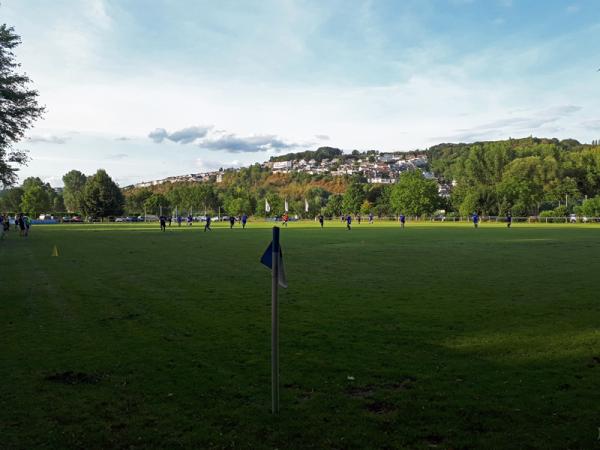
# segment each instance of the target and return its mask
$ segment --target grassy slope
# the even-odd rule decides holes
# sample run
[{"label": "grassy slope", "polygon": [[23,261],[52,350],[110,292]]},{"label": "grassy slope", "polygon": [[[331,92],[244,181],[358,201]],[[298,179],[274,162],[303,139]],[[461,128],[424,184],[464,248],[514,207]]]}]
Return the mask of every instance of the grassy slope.
[{"label": "grassy slope", "polygon": [[[393,226],[359,225],[350,233],[336,223],[321,231],[311,224],[294,224],[281,232],[290,288],[281,295],[281,335],[282,412],[279,418],[269,415],[270,277],[258,261],[271,236],[269,228],[253,224],[246,231],[217,228],[211,235],[196,228],[172,228],[165,234],[145,225],[37,226],[28,240],[18,239],[15,232],[0,244],[0,341],[2,345],[0,396],[0,431],[4,448],[272,447],[289,448],[425,448],[434,445],[445,448],[593,448],[597,441],[600,364],[600,308],[597,291],[600,266],[600,228],[593,226],[516,226],[512,230],[484,224],[478,231],[464,225],[410,226],[402,231]],[[62,383],[45,377],[69,371],[91,375]],[[50,257],[54,243],[59,247],[60,257]]]}]

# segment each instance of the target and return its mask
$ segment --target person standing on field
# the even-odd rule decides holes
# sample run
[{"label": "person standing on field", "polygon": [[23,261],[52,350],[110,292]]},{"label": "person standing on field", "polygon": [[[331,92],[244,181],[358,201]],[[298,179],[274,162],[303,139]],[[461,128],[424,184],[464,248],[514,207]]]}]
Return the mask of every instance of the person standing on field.
[{"label": "person standing on field", "polygon": [[285,213],[284,214],[282,218],[283,220],[283,227],[284,225],[287,229],[289,218],[289,216],[287,212]]},{"label": "person standing on field", "polygon": [[235,216],[231,215],[229,218],[230,225],[230,229],[232,229],[235,223]]},{"label": "person standing on field", "polygon": [[178,215],[176,219],[179,227],[181,227],[182,221],[183,220],[181,215]]},{"label": "person standing on field", "polygon": [[406,219],[404,215],[402,214],[400,214],[400,218],[399,216],[401,228],[404,228],[405,227],[405,223]]},{"label": "person standing on field", "polygon": [[193,218],[191,214],[189,216],[188,214],[187,220],[188,226],[192,226],[193,220]]},{"label": "person standing on field", "polygon": [[29,217],[27,216],[24,217],[25,229],[25,237],[28,237],[30,231],[31,225],[31,221]]},{"label": "person standing on field", "polygon": [[1,215],[0,216],[0,228],[1,226],[0,235],[0,239],[4,239],[6,231],[5,224],[6,220],[7,220],[5,216]]},{"label": "person standing on field", "polygon": [[245,229],[248,218],[248,216],[244,213],[241,218],[242,228]]},{"label": "person standing on field", "polygon": [[17,221],[20,234],[21,238],[22,237],[26,235],[25,232],[26,232],[24,215],[25,214],[21,213],[18,215],[18,219]]},{"label": "person standing on field", "polygon": [[208,231],[212,231],[212,229],[210,227],[211,222],[211,218],[208,214],[206,217],[205,227],[204,228],[204,232]]},{"label": "person standing on field", "polygon": [[510,212],[508,212],[506,219],[507,224],[507,228],[511,228],[512,220],[512,216]]},{"label": "person standing on field", "polygon": [[473,223],[475,228],[478,228],[479,218],[479,214],[478,216],[477,212],[474,212],[472,217]]},{"label": "person standing on field", "polygon": [[166,217],[163,215],[162,214],[159,218],[160,226],[161,231],[165,232],[166,230]]},{"label": "person standing on field", "polygon": [[347,230],[351,230],[352,217],[349,213],[346,218],[346,222]]},{"label": "person standing on field", "polygon": [[321,228],[323,228],[324,224],[324,217],[321,213],[318,217],[318,220],[320,224]]},{"label": "person standing on field", "polygon": [[371,211],[369,214],[369,224],[373,224],[374,223],[373,220],[373,214]]}]

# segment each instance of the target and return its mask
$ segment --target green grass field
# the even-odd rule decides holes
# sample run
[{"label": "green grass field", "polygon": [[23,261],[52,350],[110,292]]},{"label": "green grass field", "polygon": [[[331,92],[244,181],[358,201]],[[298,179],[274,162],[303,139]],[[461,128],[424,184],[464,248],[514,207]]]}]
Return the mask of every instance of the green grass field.
[{"label": "green grass field", "polygon": [[[14,231],[0,245],[0,343],[0,448],[37,448],[433,448],[600,448],[600,227],[593,225],[514,225],[513,229],[484,224],[477,231],[466,224],[409,225],[402,231],[395,224],[355,226],[349,233],[338,223],[327,223],[323,231],[311,223],[296,223],[281,231],[289,288],[281,293],[281,415],[270,415],[270,272],[258,262],[270,239],[270,225],[253,223],[245,230],[216,225],[213,233],[203,233],[199,225],[158,231],[158,225],[131,224],[34,226],[30,238],[21,240]],[[60,256],[50,256],[55,244]]]}]

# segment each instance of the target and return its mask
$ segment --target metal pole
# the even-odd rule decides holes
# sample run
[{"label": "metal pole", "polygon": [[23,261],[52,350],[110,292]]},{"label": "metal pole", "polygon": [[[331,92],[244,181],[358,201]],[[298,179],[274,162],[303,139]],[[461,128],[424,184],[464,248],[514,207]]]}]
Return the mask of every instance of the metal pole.
[{"label": "metal pole", "polygon": [[279,233],[280,229],[277,227],[273,227],[272,254],[272,312],[272,338],[271,343],[272,347],[271,364],[272,386],[272,414],[279,414],[279,329],[278,306],[278,260],[280,248],[279,239]]}]

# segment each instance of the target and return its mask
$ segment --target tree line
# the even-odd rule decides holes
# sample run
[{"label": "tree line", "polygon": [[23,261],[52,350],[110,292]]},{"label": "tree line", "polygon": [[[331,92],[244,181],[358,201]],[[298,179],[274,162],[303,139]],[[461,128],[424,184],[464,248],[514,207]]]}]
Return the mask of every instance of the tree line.
[{"label": "tree line", "polygon": [[37,217],[41,214],[49,214],[74,213],[96,218],[122,215],[124,211],[124,197],[122,191],[110,177],[105,170],[101,169],[91,176],[87,176],[77,170],[73,170],[63,176],[64,189],[60,190],[55,189],[37,177],[28,177],[21,186],[2,191],[0,198],[0,211],[14,213],[23,212],[32,217]]},{"label": "tree line", "polygon": [[453,184],[448,208],[463,215],[476,211],[486,215],[502,215],[510,212],[514,215],[562,216],[573,212],[596,216],[599,212],[591,206],[598,200],[591,201],[600,194],[600,145],[582,144],[575,140],[530,138],[465,144],[441,144],[428,149],[430,169],[444,182]]}]

